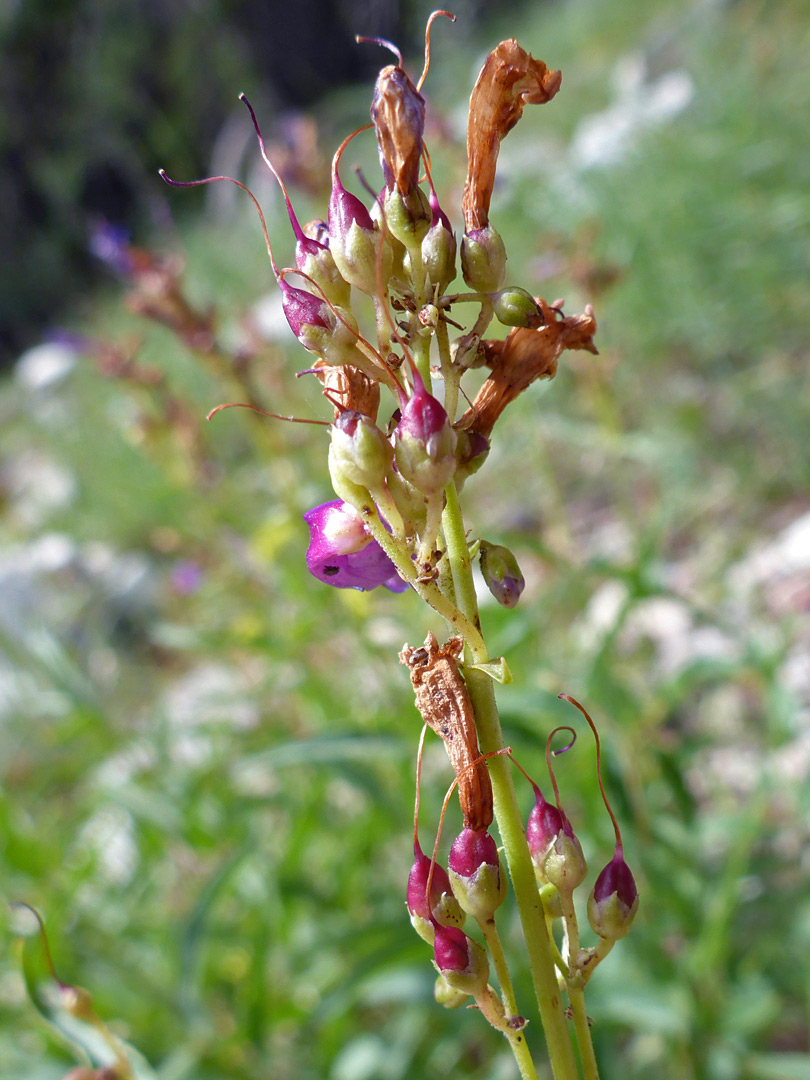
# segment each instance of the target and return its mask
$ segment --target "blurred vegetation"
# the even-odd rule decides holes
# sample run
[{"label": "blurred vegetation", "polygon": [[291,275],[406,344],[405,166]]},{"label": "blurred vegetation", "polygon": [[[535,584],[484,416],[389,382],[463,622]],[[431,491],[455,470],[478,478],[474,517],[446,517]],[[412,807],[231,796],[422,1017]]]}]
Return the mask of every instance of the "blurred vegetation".
[{"label": "blurred vegetation", "polygon": [[[507,737],[524,766],[540,778],[546,733],[573,716],[555,697],[563,689],[583,700],[601,724],[608,776],[643,899],[637,922],[590,983],[588,1004],[604,1080],[803,1080],[809,1076],[810,569],[796,530],[810,510],[806,365],[810,146],[804,132],[808,5],[569,2],[476,28],[481,52],[459,48],[449,25],[437,32],[428,91],[449,140],[430,142],[443,192],[461,192],[464,132],[457,122],[484,48],[511,35],[565,74],[555,103],[527,114],[505,144],[492,218],[506,237],[514,279],[573,309],[595,302],[601,357],[566,354],[555,382],[531,390],[511,408],[486,468],[467,487],[470,529],[514,547],[529,583],[517,610],[484,609],[493,652],[506,654],[516,681],[500,693]],[[308,357],[259,344],[246,371],[227,360],[255,339],[243,316],[271,284],[257,223],[237,206],[225,223],[190,216],[201,196],[173,191],[170,209],[184,222],[173,248],[186,259],[186,290],[200,311],[215,305],[218,349],[201,350],[125,311],[118,287],[95,295],[74,328],[90,338],[73,370],[44,387],[21,370],[0,395],[2,475],[0,662],[0,869],[5,897],[34,904],[45,918],[59,978],[89,988],[100,1014],[141,1051],[160,1079],[363,1080],[458,1076],[488,1080],[514,1075],[504,1044],[474,1013],[435,1007],[428,953],[404,916],[418,718],[396,652],[434,627],[414,597],[330,591],[306,575],[302,511],[330,497],[322,432],[230,411],[203,425],[206,410],[251,388],[274,411],[328,417],[315,383],[292,378]],[[20,976],[20,944],[9,932],[0,963],[0,1078],[56,1080],[79,1060],[67,1041],[37,1016]],[[611,827],[601,807],[585,738],[558,766],[564,801],[595,873],[611,854]],[[329,147],[366,113],[369,92],[343,91],[317,113]],[[426,758],[422,829],[429,838],[449,771],[435,744]],[[289,234],[276,199],[269,211],[280,253]],[[189,166],[183,151],[160,147],[176,175]],[[140,122],[158,123],[159,107],[139,105]],[[527,974],[519,970],[519,1000],[531,1008]],[[303,219],[323,209],[302,191]],[[160,375],[138,378],[121,358]],[[542,1061],[539,1023],[527,1030]],[[588,163],[597,143],[610,166]]]}]

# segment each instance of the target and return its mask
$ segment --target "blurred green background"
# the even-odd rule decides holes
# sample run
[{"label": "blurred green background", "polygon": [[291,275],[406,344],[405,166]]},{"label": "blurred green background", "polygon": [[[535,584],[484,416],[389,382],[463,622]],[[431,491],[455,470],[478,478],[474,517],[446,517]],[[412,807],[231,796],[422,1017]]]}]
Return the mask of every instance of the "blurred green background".
[{"label": "blurred green background", "polygon": [[[248,176],[264,203],[280,260],[290,260],[289,231],[234,97],[253,94],[268,137],[292,180],[302,221],[325,212],[325,168],[334,146],[367,116],[371,86],[317,87],[318,101],[273,82],[246,43],[256,26],[212,3],[176,6],[183,34],[161,33],[139,8],[62,4],[50,47],[63,49],[77,10],[97,35],[71,76],[64,158],[29,148],[48,192],[62,187],[62,215],[45,203],[30,236],[40,262],[7,256],[3,289],[13,313],[42,291],[5,339],[11,351],[58,327],[71,334],[28,350],[0,388],[0,886],[7,900],[32,903],[45,918],[59,978],[91,990],[98,1010],[164,1080],[386,1080],[454,1076],[492,1080],[515,1075],[505,1043],[473,1012],[435,1007],[428,950],[408,926],[405,909],[418,720],[398,648],[440,628],[411,595],[330,591],[306,574],[303,510],[330,497],[323,432],[231,411],[204,425],[210,407],[251,393],[277,412],[329,418],[315,382],[292,378],[309,360],[282,335],[256,215],[235,188],[167,192],[153,174],[159,164],[181,179],[215,167]],[[428,136],[444,205],[458,227],[466,98],[485,51],[508,35],[563,72],[563,90],[550,106],[529,110],[503,146],[492,216],[510,251],[511,279],[573,310],[595,303],[600,357],[566,353],[557,380],[526,392],[501,422],[487,467],[464,489],[470,530],[514,548],[529,584],[517,610],[483,609],[493,653],[506,655],[515,681],[499,693],[507,738],[527,770],[542,778],[546,733],[573,715],[555,696],[566,690],[591,708],[605,740],[606,776],[642,896],[638,920],[589,984],[588,1009],[604,1080],[803,1080],[810,1077],[810,481],[807,378],[810,156],[806,116],[810,5],[571,0],[437,25],[427,94],[434,121]],[[4,928],[0,958],[0,1078],[58,1080],[81,1057],[38,1013],[25,992],[16,917]],[[612,852],[612,829],[597,797],[592,748],[585,738],[558,763],[564,803],[595,873]],[[67,241],[58,231],[78,205],[94,132],[116,131],[134,209],[84,206]],[[50,115],[31,41],[19,29],[34,5],[9,6],[1,17],[6,69],[22,72],[29,117]],[[101,215],[133,228],[142,276],[116,275],[87,253],[88,231]],[[156,281],[177,280],[158,254],[184,262],[183,287],[193,306],[181,336],[143,316]],[[427,846],[450,770],[435,742],[427,751],[421,829]],[[502,919],[526,1013],[532,999],[511,906]],[[410,70],[419,71],[420,8],[384,14],[413,48]],[[137,72],[160,43],[161,93],[140,93]],[[355,159],[375,178],[373,146],[358,139]],[[71,300],[58,285],[78,249]],[[4,152],[21,116],[3,116]],[[103,139],[93,160],[116,162]],[[538,1022],[527,1033],[543,1062]]]}]

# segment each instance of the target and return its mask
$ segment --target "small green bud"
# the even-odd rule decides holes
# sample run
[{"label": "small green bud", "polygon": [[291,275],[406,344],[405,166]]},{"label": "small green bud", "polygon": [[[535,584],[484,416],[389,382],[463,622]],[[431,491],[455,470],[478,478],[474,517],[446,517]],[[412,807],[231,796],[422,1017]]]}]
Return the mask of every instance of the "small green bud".
[{"label": "small green bud", "polygon": [[439,285],[440,292],[444,292],[456,276],[456,263],[457,245],[454,235],[448,231],[440,224],[429,229],[422,242],[422,259],[431,285]]},{"label": "small green bud", "polygon": [[583,881],[587,872],[587,866],[580,843],[569,826],[570,831],[562,830],[554,840],[544,861],[544,869],[547,880],[558,888],[559,892],[573,892]]},{"label": "small green bud", "polygon": [[480,564],[483,577],[491,593],[503,607],[512,608],[517,604],[525,585],[525,580],[514,556],[508,548],[481,540],[480,545]]},{"label": "small green bud", "polygon": [[490,451],[490,441],[478,432],[458,428],[457,433],[458,438],[456,452],[458,462],[455,477],[456,483],[460,491],[463,484],[469,477],[477,472],[484,463]]},{"label": "small green bud", "polygon": [[338,417],[331,429],[331,442],[329,454],[329,468],[332,475],[341,474],[351,482],[366,488],[372,493],[381,487],[392,465],[394,455],[393,448],[381,430],[364,414],[346,409]]},{"label": "small green bud", "polygon": [[455,1009],[466,1003],[468,997],[467,993],[460,991],[451,986],[443,974],[438,974],[434,988],[434,998],[437,1003],[449,1009]]},{"label": "small green bud", "polygon": [[310,278],[318,286],[322,289],[324,296],[336,306],[348,308],[350,301],[350,287],[348,282],[343,278],[338,269],[331,251],[328,247],[321,246],[313,251],[303,251],[301,255],[297,260],[299,270]]},{"label": "small green bud", "polygon": [[430,227],[431,211],[427,196],[416,186],[405,196],[395,189],[387,194],[384,201],[385,220],[391,235],[409,249],[421,244]]},{"label": "small green bud", "polygon": [[331,241],[330,248],[339,272],[349,284],[370,295],[376,295],[378,290],[377,281],[377,268],[378,250],[382,245],[380,273],[384,289],[391,274],[392,264],[391,248],[379,232],[366,229],[354,221],[340,238]]},{"label": "small green bud", "polygon": [[470,288],[479,292],[493,293],[500,289],[504,279],[507,259],[505,247],[499,233],[490,225],[464,235],[461,248],[461,259],[463,278]]},{"label": "small green bud", "polygon": [[542,310],[535,300],[526,290],[512,285],[502,290],[491,297],[496,318],[504,325],[514,327],[520,327],[535,329],[545,325],[545,318]]}]

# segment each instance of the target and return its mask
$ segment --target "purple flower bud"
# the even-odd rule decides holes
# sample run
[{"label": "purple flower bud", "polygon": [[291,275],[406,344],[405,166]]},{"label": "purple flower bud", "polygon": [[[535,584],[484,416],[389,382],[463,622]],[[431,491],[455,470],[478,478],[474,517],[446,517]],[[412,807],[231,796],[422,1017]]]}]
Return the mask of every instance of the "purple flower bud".
[{"label": "purple flower bud", "polygon": [[307,566],[311,574],[325,583],[340,588],[353,588],[364,591],[383,585],[394,592],[404,592],[409,586],[399,576],[394,565],[377,542],[370,537],[359,514],[342,500],[335,500],[315,507],[303,515],[310,529],[310,542],[306,556]]},{"label": "purple flower bud", "polygon": [[428,393],[419,374],[414,370],[413,376],[414,386],[412,395],[402,406],[401,418],[394,432],[397,465],[402,476],[425,494],[432,494],[442,489],[453,476],[456,466],[455,452],[457,437],[450,423],[445,409],[437,399]]},{"label": "purple flower bud", "polygon": [[312,335],[307,328],[316,328],[329,331],[331,327],[327,318],[330,310],[323,300],[304,290],[292,286],[282,279],[280,285],[284,313],[290,327],[300,343],[312,351],[318,352],[321,350],[312,348]]},{"label": "purple flower bud", "polygon": [[469,994],[480,994],[485,990],[489,974],[489,963],[482,947],[457,928],[437,925],[435,929],[434,950],[434,962],[437,969],[445,978],[448,984],[456,990]]},{"label": "purple flower bud", "polygon": [[340,179],[335,164],[332,174],[332,190],[329,203],[329,227],[330,247],[336,242],[345,241],[353,224],[360,228],[369,232],[373,231],[373,222],[369,212],[363,203],[355,196],[346,190]]},{"label": "purple flower bud", "polygon": [[496,843],[488,831],[474,831],[466,827],[456,838],[452,845],[448,860],[448,865],[456,874],[466,877],[472,877],[483,864],[498,868],[499,862]]},{"label": "purple flower bud", "polygon": [[514,556],[506,547],[489,543],[483,540],[480,543],[480,566],[485,581],[491,593],[503,607],[512,608],[517,604],[525,585],[525,580]]},{"label": "purple flower bud", "polygon": [[434,928],[436,923],[459,927],[464,923],[464,913],[455,899],[447,873],[440,864],[434,864],[431,882],[430,905],[428,905],[426,893],[430,872],[431,860],[416,846],[415,851],[415,859],[409,874],[407,890],[407,904],[413,926],[424,939],[432,944],[434,940]]},{"label": "purple flower bud", "polygon": [[588,902],[588,916],[591,927],[598,935],[609,940],[616,940],[626,936],[630,929],[638,907],[639,899],[637,887],[633,875],[624,859],[622,847],[617,843],[612,859],[599,874]]},{"label": "purple flower bud", "polygon": [[456,454],[458,463],[455,478],[459,491],[465,480],[478,471],[488,456],[490,449],[490,441],[484,436],[478,432],[464,429],[460,429],[456,432],[458,437]]},{"label": "purple flower bud", "polygon": [[556,807],[546,801],[539,789],[535,788],[536,802],[530,813],[527,828],[527,840],[538,884],[544,885],[550,883],[556,886],[560,891],[571,892],[582,882],[588,869],[580,844],[566,815]]},{"label": "purple flower bud", "polygon": [[451,885],[461,907],[480,921],[490,920],[506,896],[506,878],[502,872],[495,842],[486,830],[476,831],[465,827],[452,845],[448,861]]},{"label": "purple flower bud", "polygon": [[453,231],[451,223],[448,217],[441,207],[435,190],[431,185],[429,199],[432,215],[431,227],[435,227],[440,226],[452,235]]},{"label": "purple flower bud", "polygon": [[377,295],[378,261],[378,249],[381,244],[379,273],[384,289],[391,274],[392,258],[391,247],[375,229],[371,216],[362,202],[343,187],[336,168],[345,142],[335,155],[332,171],[333,185],[329,205],[329,249],[339,272],[343,279],[351,285],[370,295]]}]

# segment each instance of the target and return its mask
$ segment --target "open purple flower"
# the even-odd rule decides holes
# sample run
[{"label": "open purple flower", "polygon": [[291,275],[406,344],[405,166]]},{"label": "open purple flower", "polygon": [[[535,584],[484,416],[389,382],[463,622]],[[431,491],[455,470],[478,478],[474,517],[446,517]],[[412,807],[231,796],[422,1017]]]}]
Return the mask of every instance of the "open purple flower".
[{"label": "open purple flower", "polygon": [[311,574],[323,582],[338,588],[353,588],[364,591],[383,585],[393,592],[404,592],[409,584],[400,578],[393,563],[377,542],[371,538],[361,517],[350,505],[339,499],[316,506],[302,516],[310,528],[310,542],[306,556],[307,566]]}]

